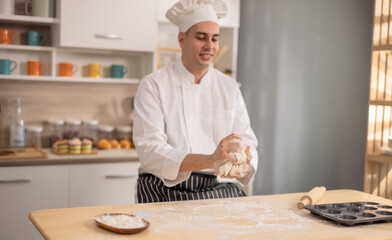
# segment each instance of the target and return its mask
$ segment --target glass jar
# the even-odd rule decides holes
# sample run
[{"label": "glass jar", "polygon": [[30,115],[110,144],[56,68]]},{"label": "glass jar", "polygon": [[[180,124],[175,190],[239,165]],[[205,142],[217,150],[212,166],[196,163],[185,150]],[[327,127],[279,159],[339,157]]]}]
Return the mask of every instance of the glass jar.
[{"label": "glass jar", "polygon": [[25,129],[26,133],[25,135],[25,139],[26,147],[34,147],[40,149],[42,145],[41,144],[41,135],[43,128],[44,127],[38,126],[26,126]]},{"label": "glass jar", "polygon": [[120,141],[122,140],[126,140],[130,141],[131,139],[132,127],[130,126],[120,126],[116,127],[116,139]]},{"label": "glass jar", "polygon": [[52,147],[54,143],[58,141],[63,139],[63,132],[64,124],[64,120],[60,120],[50,119],[46,122],[48,122],[48,129],[49,143],[51,147]]},{"label": "glass jar", "polygon": [[65,130],[64,135],[63,135],[65,139],[68,139],[79,138],[80,130],[81,120],[71,119],[65,121]]},{"label": "glass jar", "polygon": [[81,127],[81,131],[80,133],[81,139],[88,139],[92,141],[94,145],[97,141],[98,137],[98,120],[83,120],[82,126]]},{"label": "glass jar", "polygon": [[113,131],[114,127],[112,126],[106,125],[102,125],[98,127],[98,139],[101,140],[99,139],[104,139],[111,140],[113,136]]}]

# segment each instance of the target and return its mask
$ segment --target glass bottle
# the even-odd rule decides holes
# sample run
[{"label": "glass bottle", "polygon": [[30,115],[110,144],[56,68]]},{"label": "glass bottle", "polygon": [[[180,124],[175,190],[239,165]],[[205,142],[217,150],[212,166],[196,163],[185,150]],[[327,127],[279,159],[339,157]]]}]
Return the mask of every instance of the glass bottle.
[{"label": "glass bottle", "polygon": [[25,135],[24,122],[22,114],[22,103],[20,98],[17,98],[14,105],[15,111],[13,117],[11,121],[10,132],[10,146],[13,147],[24,147],[25,145]]}]

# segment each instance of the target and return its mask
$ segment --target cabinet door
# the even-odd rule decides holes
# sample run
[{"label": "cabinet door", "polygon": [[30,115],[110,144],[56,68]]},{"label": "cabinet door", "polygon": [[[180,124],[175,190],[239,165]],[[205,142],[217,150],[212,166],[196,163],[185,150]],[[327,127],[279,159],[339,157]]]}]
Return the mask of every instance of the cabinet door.
[{"label": "cabinet door", "polygon": [[165,16],[166,13],[168,9],[172,7],[178,0],[154,0],[158,3],[156,4],[157,10],[156,9],[157,17],[158,22],[164,22],[168,23],[170,22]]},{"label": "cabinet door", "polygon": [[0,218],[0,239],[14,240],[27,239],[44,239],[28,218],[29,212],[39,209],[58,208],[64,208],[68,207],[68,166],[33,166],[29,167],[0,167],[0,207],[1,211]]},{"label": "cabinet door", "polygon": [[155,1],[125,0],[114,0],[110,1],[104,0],[62,0],[60,4],[60,46],[90,48],[122,50],[139,51],[154,51],[156,47],[156,42],[158,30],[158,26],[155,16]]},{"label": "cabinet door", "polygon": [[110,163],[88,164],[79,164],[70,166],[70,207],[79,207],[105,205],[128,204],[135,202],[135,196],[136,184],[139,162],[128,162],[126,163]]}]

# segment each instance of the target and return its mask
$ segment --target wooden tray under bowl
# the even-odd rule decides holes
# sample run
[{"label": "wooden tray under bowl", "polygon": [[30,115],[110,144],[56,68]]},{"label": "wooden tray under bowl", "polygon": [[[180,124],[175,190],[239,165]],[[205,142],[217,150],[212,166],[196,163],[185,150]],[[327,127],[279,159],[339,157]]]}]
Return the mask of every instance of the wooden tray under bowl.
[{"label": "wooden tray under bowl", "polygon": [[83,152],[77,153],[61,153],[57,152],[54,148],[51,148],[51,152],[57,155],[85,155],[98,154],[98,151],[96,149],[92,149],[92,151],[88,153],[81,153]]},{"label": "wooden tray under bowl", "polygon": [[47,153],[46,153],[41,150],[36,148],[31,147],[29,148],[14,148],[0,149],[0,159],[20,159],[39,158],[48,158],[48,157]]}]

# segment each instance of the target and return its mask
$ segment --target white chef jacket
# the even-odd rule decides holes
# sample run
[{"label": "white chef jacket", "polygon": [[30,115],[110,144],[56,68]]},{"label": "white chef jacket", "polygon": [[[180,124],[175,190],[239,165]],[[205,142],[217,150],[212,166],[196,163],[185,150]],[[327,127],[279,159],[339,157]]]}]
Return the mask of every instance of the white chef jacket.
[{"label": "white chef jacket", "polygon": [[[253,131],[250,126],[250,121],[243,98],[236,81],[210,66],[208,71],[198,84],[194,84],[194,77],[184,66],[180,60],[144,77],[139,86],[135,98],[134,104],[135,110],[133,124],[133,139],[141,164],[138,173],[150,173],[160,178],[169,188],[189,178],[191,172],[179,172],[180,165],[185,157],[190,153],[201,154],[213,154],[221,139],[232,133],[236,133],[242,137],[243,145],[251,147],[251,153],[253,157],[251,161],[252,167],[250,173],[243,178],[237,180],[243,185],[247,185],[253,177],[257,168],[258,159],[257,148],[258,142]],[[204,170],[199,172],[213,174],[214,170]]]}]

